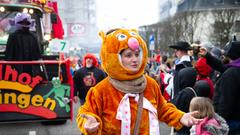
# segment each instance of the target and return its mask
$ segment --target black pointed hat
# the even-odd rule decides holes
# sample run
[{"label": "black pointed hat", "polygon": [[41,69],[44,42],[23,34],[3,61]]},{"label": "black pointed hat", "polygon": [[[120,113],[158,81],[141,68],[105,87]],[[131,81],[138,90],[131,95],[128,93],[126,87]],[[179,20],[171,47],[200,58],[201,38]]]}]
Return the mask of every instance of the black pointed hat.
[{"label": "black pointed hat", "polygon": [[188,51],[186,50],[192,50],[192,48],[188,42],[182,41],[177,42],[175,45],[171,45],[168,47],[175,49]]}]

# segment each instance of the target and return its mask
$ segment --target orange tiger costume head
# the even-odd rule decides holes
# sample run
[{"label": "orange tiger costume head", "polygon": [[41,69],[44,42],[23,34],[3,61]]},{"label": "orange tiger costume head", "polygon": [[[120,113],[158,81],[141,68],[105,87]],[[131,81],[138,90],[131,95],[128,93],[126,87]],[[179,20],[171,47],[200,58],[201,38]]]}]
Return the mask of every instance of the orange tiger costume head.
[{"label": "orange tiger costume head", "polygon": [[[117,29],[107,34],[103,33],[105,32],[100,32],[99,35],[101,36],[102,40],[102,46],[101,50],[100,55],[102,62],[102,66],[106,73],[111,77],[118,80],[132,80],[138,78],[142,75],[144,74],[144,70],[146,66],[147,62],[147,55],[148,57],[147,47],[145,42],[137,32],[136,30],[126,29]],[[134,49],[139,48],[141,51],[141,65],[138,71],[136,72],[131,71],[122,66],[120,59],[119,59],[121,51],[128,48]]]}]

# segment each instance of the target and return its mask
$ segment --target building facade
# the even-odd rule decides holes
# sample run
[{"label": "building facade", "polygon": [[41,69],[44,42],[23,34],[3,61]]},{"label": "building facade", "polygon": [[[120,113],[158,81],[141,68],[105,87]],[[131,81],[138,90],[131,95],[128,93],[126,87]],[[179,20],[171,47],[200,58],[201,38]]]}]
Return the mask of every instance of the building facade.
[{"label": "building facade", "polygon": [[96,24],[96,7],[95,0],[58,0],[59,14],[60,15],[62,19],[65,32],[64,39],[68,40],[72,48],[90,48],[96,46],[98,39],[98,30]]}]

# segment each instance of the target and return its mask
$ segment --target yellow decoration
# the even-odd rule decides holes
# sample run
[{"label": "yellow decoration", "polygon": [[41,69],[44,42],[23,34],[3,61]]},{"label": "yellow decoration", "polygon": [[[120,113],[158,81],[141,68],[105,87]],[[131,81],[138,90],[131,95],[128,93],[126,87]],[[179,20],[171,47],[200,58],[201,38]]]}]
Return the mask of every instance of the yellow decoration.
[{"label": "yellow decoration", "polygon": [[24,93],[28,93],[32,91],[34,89],[32,88],[28,85],[24,85],[18,82],[13,82],[2,80],[0,82],[0,89],[5,89],[14,90]]},{"label": "yellow decoration", "polygon": [[40,0],[38,1],[42,4],[46,4],[46,0]]}]

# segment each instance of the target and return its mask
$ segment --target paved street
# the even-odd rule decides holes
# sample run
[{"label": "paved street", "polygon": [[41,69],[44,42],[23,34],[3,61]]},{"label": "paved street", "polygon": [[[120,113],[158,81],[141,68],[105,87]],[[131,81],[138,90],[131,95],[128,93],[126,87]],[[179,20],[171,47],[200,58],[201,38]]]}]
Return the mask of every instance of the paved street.
[{"label": "paved street", "polygon": [[[72,123],[69,119],[66,124],[62,125],[51,125],[45,126],[38,122],[16,123],[10,123],[0,124],[0,135],[80,135],[80,132],[78,128],[77,127],[75,119],[76,118],[77,110],[80,104],[75,104],[74,107],[75,110],[74,115],[74,120]],[[161,135],[169,135],[170,133],[170,128],[164,124],[162,122],[160,128]]]},{"label": "paved street", "polygon": [[75,104],[74,107],[75,112],[74,113],[74,120],[71,122],[69,119],[66,124],[60,125],[42,125],[42,124],[38,122],[16,123],[0,124],[0,135],[79,135],[80,133],[79,129],[77,127],[75,119],[76,118],[77,110],[80,104]]}]

